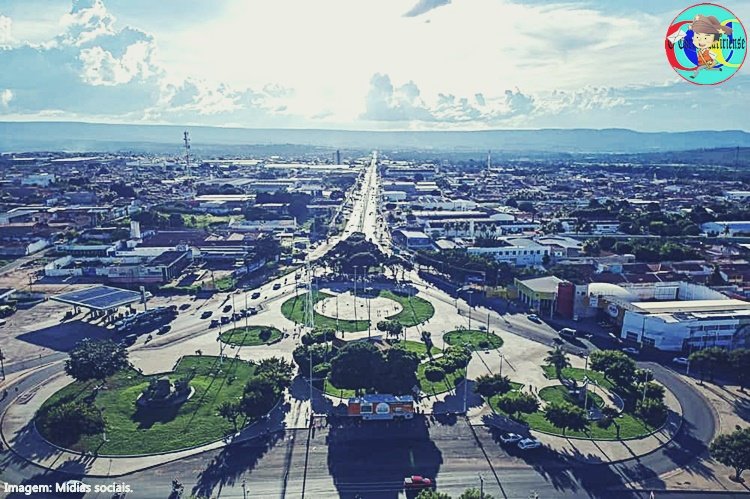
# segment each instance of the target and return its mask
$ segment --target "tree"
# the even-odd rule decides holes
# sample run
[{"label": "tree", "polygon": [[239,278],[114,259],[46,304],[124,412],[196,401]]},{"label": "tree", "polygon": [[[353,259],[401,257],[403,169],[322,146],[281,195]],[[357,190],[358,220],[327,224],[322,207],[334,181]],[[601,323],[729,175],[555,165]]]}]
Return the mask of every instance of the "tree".
[{"label": "tree", "polygon": [[380,352],[372,343],[359,341],[349,343],[343,347],[339,351],[331,360],[330,380],[335,386],[345,389],[358,389],[363,388],[368,389],[375,386],[377,377],[383,370],[383,357]]},{"label": "tree", "polygon": [[[650,381],[645,384],[645,397],[652,400],[663,401],[665,393],[665,387],[655,382]],[[643,393],[644,383],[639,383],[638,390],[639,393]]]},{"label": "tree", "polygon": [[445,372],[443,368],[436,364],[430,363],[425,367],[424,374],[426,379],[431,382],[436,382],[440,381],[445,378]]},{"label": "tree", "polygon": [[59,444],[68,445],[74,443],[83,435],[94,435],[104,431],[106,422],[100,410],[93,404],[87,404],[80,401],[72,401],[54,405],[49,408],[43,408],[40,412],[38,421],[41,432]]},{"label": "tree", "polygon": [[719,347],[711,347],[691,353],[689,359],[692,366],[694,362],[701,374],[701,382],[703,379],[706,372],[708,372],[710,381],[713,383],[716,367],[727,363],[729,359],[729,354],[726,349]]},{"label": "tree", "polygon": [[474,391],[487,398],[500,394],[504,394],[510,391],[512,387],[511,383],[508,377],[497,374],[487,374],[476,377]]},{"label": "tree", "polygon": [[240,405],[242,412],[252,419],[256,419],[269,412],[280,395],[280,391],[275,383],[267,377],[262,376],[255,376],[247,382]]},{"label": "tree", "polygon": [[556,377],[561,379],[562,371],[563,369],[570,366],[569,360],[566,354],[561,347],[557,346],[552,350],[548,352],[548,356],[544,359],[547,363],[555,368]]},{"label": "tree", "polygon": [[547,420],[555,426],[562,429],[565,436],[567,429],[578,431],[585,429],[588,423],[584,410],[581,408],[568,403],[550,403],[545,408],[544,415]]},{"label": "tree", "polygon": [[738,482],[742,480],[741,476],[744,471],[750,467],[750,428],[739,429],[729,434],[724,434],[720,435],[711,443],[709,448],[712,457],[719,462],[734,469],[734,475],[733,480]]},{"label": "tree", "polygon": [[605,376],[619,386],[626,387],[631,384],[635,375],[636,368],[634,360],[622,352],[614,350],[600,350],[592,353],[589,358],[591,369],[598,371],[603,372]]},{"label": "tree", "polygon": [[729,360],[733,371],[740,385],[740,390],[744,392],[746,383],[750,375],[750,349],[744,348],[740,348],[732,351],[729,356]]},{"label": "tree", "polygon": [[271,380],[276,386],[279,391],[289,387],[294,370],[294,366],[289,362],[282,358],[276,357],[262,359],[258,365],[255,372],[255,376],[264,376]]},{"label": "tree", "polygon": [[484,493],[477,488],[467,488],[457,499],[495,499],[491,494]]},{"label": "tree", "polygon": [[535,396],[527,393],[509,393],[500,397],[497,402],[500,409],[511,416],[516,417],[521,413],[532,413],[539,409],[539,402]]},{"label": "tree", "polygon": [[663,423],[668,411],[667,406],[660,400],[647,398],[644,400],[639,400],[636,405],[636,414],[647,423],[651,426],[654,427],[658,426]]},{"label": "tree", "polygon": [[451,499],[451,496],[446,493],[440,492],[430,489],[422,489],[416,497],[416,499]]},{"label": "tree", "polygon": [[383,362],[382,371],[376,374],[374,385],[376,389],[381,392],[399,395],[411,393],[413,388],[418,384],[416,372],[420,362],[419,356],[415,353],[401,348],[389,348],[383,355]]},{"label": "tree", "polygon": [[241,406],[239,401],[225,401],[218,407],[218,412],[221,417],[231,422],[233,426],[234,432],[238,430],[237,421],[239,417],[242,412]]},{"label": "tree", "polygon": [[110,340],[94,340],[87,338],[80,341],[69,354],[69,358],[65,364],[65,372],[78,381],[98,380],[103,381],[108,377],[129,366],[127,350],[121,345]]},{"label": "tree", "polygon": [[293,352],[293,358],[295,362],[304,376],[308,376],[310,365],[310,357],[312,357],[312,362],[314,366],[325,361],[328,354],[328,347],[324,344],[313,344],[311,345],[299,345]]}]

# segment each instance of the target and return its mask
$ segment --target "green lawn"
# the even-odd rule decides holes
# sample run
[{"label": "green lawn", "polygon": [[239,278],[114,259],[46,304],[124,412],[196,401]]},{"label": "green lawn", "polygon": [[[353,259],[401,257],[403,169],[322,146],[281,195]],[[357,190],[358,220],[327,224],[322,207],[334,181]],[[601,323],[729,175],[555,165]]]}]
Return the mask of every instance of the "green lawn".
[{"label": "green lawn", "polygon": [[433,317],[434,313],[434,307],[430,302],[417,296],[402,296],[387,290],[383,290],[378,294],[382,297],[397,301],[403,307],[402,311],[397,314],[388,317],[389,320],[397,321],[405,327],[411,327],[423,323]]},{"label": "green lawn", "polygon": [[[556,386],[550,386],[542,388],[539,392],[539,398],[550,403],[569,403],[583,408],[583,401],[579,401],[576,397],[571,396],[566,388],[560,384]],[[599,395],[589,391],[587,404],[588,408],[595,406],[602,408],[604,406],[604,402]]]},{"label": "green lawn", "polygon": [[[400,341],[392,342],[391,344],[399,347],[411,352],[413,352],[418,355],[421,360],[427,358],[427,349],[424,343],[415,341],[407,340],[402,340]],[[433,345],[431,352],[433,356],[441,352],[441,350]]]},{"label": "green lawn", "polygon": [[[623,413],[615,419],[620,427],[620,439],[629,439],[640,438],[655,430],[640,419],[629,413]],[[567,431],[565,435],[570,437],[585,438],[600,440],[617,440],[616,424],[612,424],[607,428],[603,428],[591,421],[585,431]],[[529,425],[530,429],[557,435],[563,435],[562,429],[551,424],[544,416],[543,409],[531,414],[520,414],[516,419]],[[567,391],[563,386],[544,387],[539,392],[539,397],[548,402],[565,402],[581,404],[568,395]],[[563,371],[563,375],[580,381],[584,376],[584,369],[567,368]],[[603,378],[603,374],[593,371],[586,371],[590,379],[601,379],[600,384],[606,388],[611,387],[611,383]],[[595,404],[601,407],[604,402],[599,395],[589,392],[589,404]],[[497,405],[498,396],[489,398],[488,403],[495,412],[505,414]],[[547,366],[543,368],[548,378],[554,378],[554,368]]]},{"label": "green lawn", "polygon": [[228,223],[231,217],[229,216],[217,216],[209,214],[183,214],[182,216],[185,226],[189,228],[205,228],[217,224]]},{"label": "green lawn", "polygon": [[455,389],[457,377],[459,381],[465,376],[465,369],[458,370],[453,373],[446,373],[446,377],[441,380],[436,382],[432,382],[426,379],[425,374],[425,368],[430,363],[422,363],[418,366],[417,373],[417,379],[422,392],[428,395],[436,395],[450,390]]},{"label": "green lawn", "polygon": [[[167,408],[139,408],[135,403],[138,396],[149,384],[150,376],[144,376],[133,370],[122,371],[109,379],[106,390],[100,390],[93,403],[105,412],[107,442],[103,441],[103,435],[85,436],[69,447],[78,451],[97,451],[101,454],[124,455],[163,452],[191,447],[211,442],[221,438],[233,429],[231,423],[217,415],[217,408],[224,400],[234,400],[241,397],[245,383],[254,374],[255,366],[242,360],[228,359],[220,365],[217,357],[186,356],[182,358],[169,379],[173,381],[194,372],[190,385],[195,389],[195,394],[184,404]],[[74,382],[54,394],[45,402],[40,410],[44,410],[57,403],[74,400],[85,400],[90,397],[94,383]]]},{"label": "green lawn", "polygon": [[328,394],[333,396],[347,399],[355,396],[355,390],[349,389],[342,389],[335,387],[327,378],[324,382],[323,391]]},{"label": "green lawn", "polygon": [[[336,329],[338,321],[338,330],[346,332],[351,332],[368,330],[368,320],[345,320],[341,319],[337,321],[336,319],[324,316],[314,311],[314,320],[316,328],[327,328]],[[287,299],[281,306],[281,313],[288,319],[300,324],[305,324],[306,293]],[[318,291],[313,291],[313,298],[315,303],[334,295]]]},{"label": "green lawn", "polygon": [[[604,374],[598,371],[589,370],[585,371],[580,368],[567,367],[562,370],[562,374],[564,377],[578,381],[583,381],[584,377],[585,376],[594,381],[604,388],[609,389],[613,388],[613,383],[604,377]],[[542,366],[545,376],[549,379],[556,379],[554,366],[548,365],[546,366]]]},{"label": "green lawn", "polygon": [[468,343],[473,350],[497,349],[503,345],[503,340],[498,336],[490,332],[475,330],[468,330],[464,329],[451,331],[444,334],[443,339],[448,345],[463,345]]},{"label": "green lawn", "polygon": [[236,285],[236,280],[230,275],[228,275],[215,280],[215,286],[217,291],[226,291],[233,290]]},{"label": "green lawn", "polygon": [[[223,332],[220,336],[220,340],[225,343],[240,346],[257,346],[265,344],[270,344],[278,340],[282,337],[282,333],[279,329],[269,326],[250,326],[247,328],[238,328]],[[271,333],[269,338],[264,341],[260,336],[260,332],[265,329]]]}]

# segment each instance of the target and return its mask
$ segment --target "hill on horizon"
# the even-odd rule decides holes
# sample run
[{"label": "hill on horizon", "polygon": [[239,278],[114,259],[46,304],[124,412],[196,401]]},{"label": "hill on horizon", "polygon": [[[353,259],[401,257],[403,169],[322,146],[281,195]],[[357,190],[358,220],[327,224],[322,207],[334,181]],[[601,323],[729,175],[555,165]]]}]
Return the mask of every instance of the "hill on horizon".
[{"label": "hill on horizon", "polygon": [[279,144],[354,149],[445,151],[483,151],[581,153],[633,153],[695,150],[698,143],[702,149],[721,148],[750,147],[750,133],[738,130],[720,131],[656,132],[641,132],[625,129],[548,129],[526,130],[448,131],[359,131],[312,129],[264,129],[226,128],[202,126],[103,124],[76,122],[0,122],[0,152],[26,152],[43,150],[116,152],[121,151],[173,153],[181,150],[183,130],[190,131],[192,151],[199,153],[204,148]]}]

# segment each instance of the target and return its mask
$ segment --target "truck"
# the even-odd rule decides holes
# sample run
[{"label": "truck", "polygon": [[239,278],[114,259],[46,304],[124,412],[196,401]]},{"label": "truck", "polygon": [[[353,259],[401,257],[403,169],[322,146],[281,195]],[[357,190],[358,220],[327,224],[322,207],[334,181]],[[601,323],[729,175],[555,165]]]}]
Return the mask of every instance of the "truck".
[{"label": "truck", "polygon": [[368,394],[358,397],[353,397],[348,400],[347,411],[348,416],[353,417],[358,417],[364,420],[383,420],[406,419],[413,419],[415,411],[414,398],[408,395],[399,396],[388,394]]}]

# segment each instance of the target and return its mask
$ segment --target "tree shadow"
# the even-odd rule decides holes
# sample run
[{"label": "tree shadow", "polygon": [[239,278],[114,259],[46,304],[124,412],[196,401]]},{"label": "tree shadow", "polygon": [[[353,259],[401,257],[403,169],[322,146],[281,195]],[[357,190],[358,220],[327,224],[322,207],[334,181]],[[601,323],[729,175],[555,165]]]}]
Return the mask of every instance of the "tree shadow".
[{"label": "tree shadow", "polygon": [[194,496],[207,497],[218,497],[221,493],[221,489],[225,486],[234,486],[239,478],[249,471],[253,470],[264,455],[280,441],[284,438],[284,431],[280,431],[257,438],[239,443],[231,444],[222,449],[197,476],[197,481],[191,492]]},{"label": "tree shadow", "polygon": [[157,423],[167,423],[174,420],[183,404],[177,404],[161,407],[146,407],[136,404],[136,410],[131,419],[138,423],[138,429],[148,429]]},{"label": "tree shadow", "polygon": [[326,439],[328,447],[328,469],[341,498],[361,497],[396,498],[403,489],[403,481],[406,476],[420,475],[434,480],[443,461],[442,454],[430,438],[429,427],[425,418],[417,415],[413,420],[391,421],[366,421],[341,419],[334,422],[331,426]]}]

